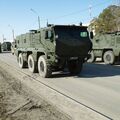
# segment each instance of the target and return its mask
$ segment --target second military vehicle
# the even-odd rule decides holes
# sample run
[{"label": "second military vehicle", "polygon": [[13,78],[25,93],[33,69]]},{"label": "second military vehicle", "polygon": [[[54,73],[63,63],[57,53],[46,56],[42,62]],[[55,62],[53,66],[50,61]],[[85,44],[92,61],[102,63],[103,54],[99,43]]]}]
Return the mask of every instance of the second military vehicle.
[{"label": "second military vehicle", "polygon": [[106,64],[114,64],[116,60],[117,61],[120,60],[120,32],[115,32],[113,33],[100,33],[96,35],[95,36],[92,40],[93,46],[93,51],[92,49],[90,60],[89,58],[88,62],[93,62],[97,59],[96,58],[100,57],[98,58],[102,58],[102,59],[105,63]]},{"label": "second military vehicle", "polygon": [[53,71],[57,71],[62,70],[67,66],[71,74],[77,74],[81,71],[83,63],[88,56],[88,52],[92,49],[92,44],[90,40],[88,30],[87,32],[87,27],[83,26],[67,25],[49,25],[45,28],[42,28],[38,30],[32,30],[28,33],[24,34],[21,35],[16,37],[16,53],[18,60],[18,61],[20,68],[24,68],[27,64],[28,66],[28,67],[31,72],[35,72],[38,69],[40,76],[45,77],[50,77]]}]

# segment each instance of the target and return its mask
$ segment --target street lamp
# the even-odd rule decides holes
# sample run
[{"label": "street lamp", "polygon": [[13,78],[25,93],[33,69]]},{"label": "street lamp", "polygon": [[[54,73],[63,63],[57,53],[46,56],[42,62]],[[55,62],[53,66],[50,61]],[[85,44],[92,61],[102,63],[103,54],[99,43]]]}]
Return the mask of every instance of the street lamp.
[{"label": "street lamp", "polygon": [[3,38],[3,42],[5,42],[6,38],[4,37],[4,33],[2,36]]},{"label": "street lamp", "polygon": [[14,29],[12,28],[10,24],[9,23],[8,28],[9,26],[12,31],[13,41],[15,40],[14,31]]},{"label": "street lamp", "polygon": [[30,10],[38,16],[38,20],[39,30],[40,28],[40,18],[38,14],[35,10],[31,8]]}]

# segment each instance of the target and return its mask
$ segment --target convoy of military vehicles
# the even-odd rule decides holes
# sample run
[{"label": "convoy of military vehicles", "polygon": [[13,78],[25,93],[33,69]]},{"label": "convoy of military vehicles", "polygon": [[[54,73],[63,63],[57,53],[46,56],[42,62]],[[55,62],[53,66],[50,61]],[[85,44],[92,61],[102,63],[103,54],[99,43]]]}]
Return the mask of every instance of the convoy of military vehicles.
[{"label": "convoy of military vehicles", "polygon": [[28,33],[17,36],[14,42],[10,43],[11,42],[6,42],[0,43],[0,52],[5,51],[10,51],[17,56],[17,60],[20,68],[28,67],[29,70],[33,73],[38,71],[40,75],[41,76],[45,78],[49,77],[53,74],[51,73],[57,71],[62,71],[66,68],[69,70],[70,74],[77,74],[81,72],[83,64],[86,61],[91,62],[95,62],[97,58],[101,58],[105,63],[106,64],[113,64],[117,61],[120,61],[120,32],[108,33],[102,33],[96,34],[93,38],[93,34],[92,32],[88,32],[87,27],[83,26],[67,25],[48,25],[47,27],[36,30],[30,30]]},{"label": "convoy of military vehicles", "polygon": [[94,36],[93,40],[92,38],[93,47],[91,52],[91,56],[89,60],[87,61],[90,62],[95,62],[96,58],[101,58],[103,62],[104,60],[105,64],[114,64],[115,62],[120,60],[120,32],[115,32],[113,33],[100,33]]}]

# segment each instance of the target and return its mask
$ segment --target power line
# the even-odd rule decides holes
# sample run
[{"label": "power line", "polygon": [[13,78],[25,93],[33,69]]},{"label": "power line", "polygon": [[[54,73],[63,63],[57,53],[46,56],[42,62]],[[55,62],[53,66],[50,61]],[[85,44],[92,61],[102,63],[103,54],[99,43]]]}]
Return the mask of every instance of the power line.
[{"label": "power line", "polygon": [[[90,16],[90,19],[92,19],[92,9],[99,7],[107,3],[109,3],[113,1],[114,0],[105,0],[107,1],[103,2],[97,4],[91,5],[86,8],[76,11],[63,15],[55,17],[52,17],[48,19],[48,18],[40,20],[42,21],[40,22],[45,21],[47,21],[50,20],[48,21],[55,20],[67,17],[79,14],[82,12],[88,11]],[[88,19],[88,18],[87,17],[87,19]],[[80,22],[80,21],[79,20],[79,22]],[[119,0],[119,1],[120,1],[120,0]]]},{"label": "power line", "polygon": [[[48,19],[50,20],[54,20],[67,17],[70,16],[78,14],[81,12],[84,12],[89,10],[91,8],[89,7],[78,11],[72,12],[68,14],[56,17]],[[99,3],[92,6],[91,9],[95,8],[99,6],[104,5],[104,4],[109,2],[113,0],[108,0],[105,2]]]}]

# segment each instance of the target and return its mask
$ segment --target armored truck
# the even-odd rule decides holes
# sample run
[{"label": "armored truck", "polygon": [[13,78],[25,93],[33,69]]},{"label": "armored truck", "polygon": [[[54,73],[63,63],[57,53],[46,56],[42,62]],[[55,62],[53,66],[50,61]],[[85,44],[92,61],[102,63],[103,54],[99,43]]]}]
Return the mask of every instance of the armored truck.
[{"label": "armored truck", "polygon": [[3,52],[4,51],[11,51],[11,42],[3,42],[1,46]]},{"label": "armored truck", "polygon": [[45,77],[43,78],[50,77],[53,71],[61,71],[66,67],[67,67],[70,73],[73,74],[77,74],[81,72],[82,66],[86,58],[87,59],[88,58],[88,54],[92,48],[92,44],[90,40],[89,34],[87,30],[87,27],[83,26],[67,25],[48,25],[47,27],[39,29],[40,30],[32,30],[28,33],[20,35],[16,37],[16,51],[15,53],[17,57],[19,66],[20,68],[24,68],[27,64],[29,70],[34,73],[38,70],[40,76]]},{"label": "armored truck", "polygon": [[93,46],[91,53],[91,56],[89,60],[87,61],[89,62],[93,62],[97,59],[95,58],[102,58],[102,61],[104,61],[106,65],[107,64],[114,64],[115,62],[120,60],[120,32],[115,32],[113,33],[100,33],[96,35],[95,36],[92,40]]}]

